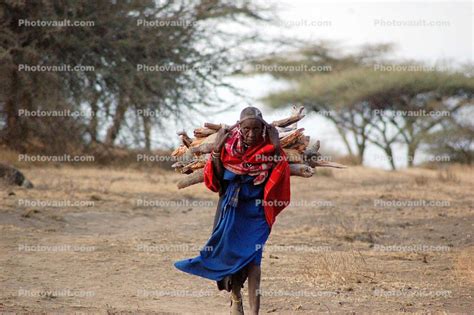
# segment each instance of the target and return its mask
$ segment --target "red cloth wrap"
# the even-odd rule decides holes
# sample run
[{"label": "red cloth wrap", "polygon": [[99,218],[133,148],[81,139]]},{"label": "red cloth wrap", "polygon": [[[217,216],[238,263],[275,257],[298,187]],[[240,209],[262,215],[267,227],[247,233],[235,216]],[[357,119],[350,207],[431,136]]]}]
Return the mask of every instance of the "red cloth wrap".
[{"label": "red cloth wrap", "polygon": [[[271,228],[275,221],[278,214],[290,204],[290,170],[286,155],[283,150],[280,150],[280,157],[274,164],[264,188],[264,194],[263,203],[265,215],[268,224]],[[243,162],[253,164],[267,163],[272,160],[275,150],[274,146],[267,140],[256,146],[249,147],[241,157],[237,156],[225,148],[221,152],[221,160],[224,166],[233,165],[238,165]],[[207,161],[204,170],[204,182],[207,188],[214,192],[218,192],[220,188],[219,180],[214,175],[214,170],[212,164],[212,156]]]}]

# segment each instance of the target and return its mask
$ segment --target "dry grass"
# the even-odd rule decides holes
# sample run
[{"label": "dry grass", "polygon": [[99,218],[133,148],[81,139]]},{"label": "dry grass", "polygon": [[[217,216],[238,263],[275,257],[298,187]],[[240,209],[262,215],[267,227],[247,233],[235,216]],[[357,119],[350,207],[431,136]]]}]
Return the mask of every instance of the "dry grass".
[{"label": "dry grass", "polygon": [[315,174],[317,176],[330,177],[334,177],[334,175],[333,170],[326,168],[317,168]]},{"label": "dry grass", "polygon": [[6,163],[12,165],[17,165],[18,163],[18,153],[9,149],[5,147],[0,146],[0,162]]},{"label": "dry grass", "polygon": [[420,186],[423,186],[427,184],[428,182],[428,178],[426,176],[420,175],[422,176],[415,176],[415,183]]},{"label": "dry grass", "polygon": [[445,168],[440,170],[439,169],[437,176],[438,180],[444,183],[459,183],[460,181],[459,177],[457,176],[455,171],[451,168]]},{"label": "dry grass", "polygon": [[[269,245],[317,247],[326,246],[328,251],[288,251],[265,253],[262,265],[262,287],[277,290],[314,292],[319,291],[338,292],[333,296],[267,296],[262,301],[262,312],[314,314],[329,312],[338,314],[359,313],[431,312],[466,313],[472,309],[474,247],[471,232],[474,215],[472,205],[473,168],[452,166],[445,180],[439,178],[439,170],[423,169],[410,169],[394,172],[358,167],[332,171],[332,176],[315,176],[309,179],[292,178],[292,200],[297,201],[329,201],[328,205],[305,203],[289,207],[279,216],[270,236]],[[169,297],[145,298],[137,296],[137,289],[215,291],[215,282],[193,278],[174,269],[172,264],[175,260],[193,257],[198,251],[145,253],[135,251],[136,244],[188,244],[203,245],[209,235],[215,209],[211,207],[136,207],[133,200],[140,198],[155,200],[216,200],[217,196],[200,184],[179,191],[175,186],[181,175],[154,167],[146,170],[134,169],[49,167],[24,169],[24,173],[36,185],[34,189],[13,188],[0,192],[0,262],[3,268],[0,272],[2,310],[33,312],[50,311],[75,312],[97,312],[107,310],[114,312],[154,312],[195,313],[197,306],[211,313],[228,311],[228,297],[222,292],[202,297]],[[61,298],[36,300],[17,296],[14,292],[26,286],[44,288],[83,288],[95,290],[97,294],[93,299]],[[96,246],[98,250],[89,254],[20,253],[14,249],[21,242],[32,244],[78,244]],[[49,200],[90,200],[96,203],[91,207],[54,208],[46,207],[18,207],[18,199]],[[442,252],[388,252],[374,250],[374,245],[410,245],[414,244],[449,246],[449,250]],[[405,296],[374,297],[374,289],[425,291],[450,290],[449,298]],[[450,200],[450,207],[415,206],[411,207],[377,207],[373,200],[402,201],[419,200]]]},{"label": "dry grass", "polygon": [[461,281],[474,283],[474,246],[472,246],[460,251],[456,257],[455,266],[455,271],[456,275]]},{"label": "dry grass", "polygon": [[356,283],[361,283],[361,278],[370,278],[368,270],[370,267],[367,263],[362,254],[358,251],[322,252],[309,261],[306,261],[303,275],[308,281],[314,285],[330,282],[334,284],[339,284],[350,285]]}]

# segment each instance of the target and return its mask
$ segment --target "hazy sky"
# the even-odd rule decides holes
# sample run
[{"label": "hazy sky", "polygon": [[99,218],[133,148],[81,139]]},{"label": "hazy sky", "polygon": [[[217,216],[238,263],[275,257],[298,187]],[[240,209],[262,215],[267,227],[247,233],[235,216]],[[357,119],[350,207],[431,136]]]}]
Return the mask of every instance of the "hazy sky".
[{"label": "hazy sky", "polygon": [[[473,19],[473,2],[441,1],[368,1],[364,2],[348,1],[284,0],[286,1],[265,1],[277,5],[278,15],[282,21],[279,26],[267,26],[263,31],[273,35],[283,34],[288,36],[316,41],[323,40],[332,40],[340,43],[341,47],[349,49],[368,43],[394,43],[396,48],[394,57],[404,59],[413,59],[433,64],[442,61],[452,64],[470,62],[474,60]],[[257,77],[231,79],[235,84],[256,100],[254,105],[261,108],[268,121],[284,116],[289,110],[274,112],[261,104],[258,99],[271,91],[279,89],[283,86],[266,75]],[[324,147],[344,151],[344,147],[335,132],[333,126],[324,119],[311,113],[301,124],[312,139],[320,139]],[[366,153],[365,164],[371,166],[388,168],[388,163],[384,158],[383,152],[371,146]],[[243,106],[198,121],[202,122],[207,121],[234,123]],[[405,165],[404,152],[400,146],[397,150],[397,165]],[[419,154],[417,162],[424,157]],[[175,126],[170,129],[174,130],[179,127]],[[191,128],[187,126],[189,133]]]},{"label": "hazy sky", "polygon": [[473,56],[473,32],[472,27],[473,9],[472,2],[466,1],[462,2],[450,1],[441,2],[425,1],[373,1],[369,2],[347,1],[287,0],[289,1],[274,1],[282,8],[280,16],[284,19],[297,24],[300,20],[313,22],[313,26],[293,26],[288,31],[295,35],[310,39],[327,39],[341,41],[342,45],[353,46],[368,43],[393,42],[397,45],[398,55],[402,57],[433,61],[446,58],[465,61],[472,60]]}]

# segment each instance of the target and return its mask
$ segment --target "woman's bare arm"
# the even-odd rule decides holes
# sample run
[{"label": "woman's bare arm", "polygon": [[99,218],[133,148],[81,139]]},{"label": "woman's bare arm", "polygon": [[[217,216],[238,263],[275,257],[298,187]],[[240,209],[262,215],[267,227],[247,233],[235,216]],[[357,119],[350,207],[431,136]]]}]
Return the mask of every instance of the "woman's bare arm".
[{"label": "woman's bare arm", "polygon": [[223,177],[224,172],[224,168],[221,160],[220,155],[230,131],[237,126],[238,122],[230,127],[222,128],[218,131],[216,139],[214,145],[214,149],[212,153],[211,153],[213,169],[215,175],[217,179],[221,182]]},{"label": "woman's bare arm", "polygon": [[216,178],[219,182],[221,182],[223,177],[224,169],[222,162],[220,159],[221,158],[214,155],[212,157],[212,163],[214,174]]}]

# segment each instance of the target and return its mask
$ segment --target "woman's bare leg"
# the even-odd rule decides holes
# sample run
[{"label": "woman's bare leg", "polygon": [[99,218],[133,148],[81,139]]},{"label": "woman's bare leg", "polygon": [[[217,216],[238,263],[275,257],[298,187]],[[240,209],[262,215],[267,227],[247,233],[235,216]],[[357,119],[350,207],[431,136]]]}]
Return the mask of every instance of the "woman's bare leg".
[{"label": "woman's bare leg", "polygon": [[232,282],[231,301],[232,299],[231,306],[231,314],[234,315],[242,315],[244,314],[243,307],[243,302],[241,292],[242,285],[240,281],[236,278],[238,277],[233,277]]},{"label": "woman's bare leg", "polygon": [[241,298],[241,285],[240,283],[236,281],[232,281],[232,289],[231,294],[233,299],[236,300],[240,300]]},{"label": "woman's bare leg", "polygon": [[248,270],[248,285],[249,301],[251,314],[258,314],[260,306],[260,291],[259,293],[260,288],[261,270],[260,266],[254,264],[250,264]]}]

